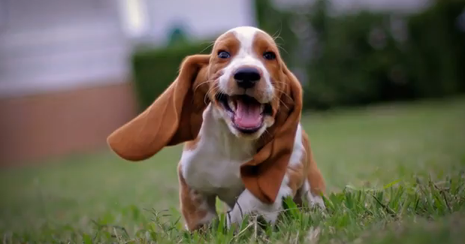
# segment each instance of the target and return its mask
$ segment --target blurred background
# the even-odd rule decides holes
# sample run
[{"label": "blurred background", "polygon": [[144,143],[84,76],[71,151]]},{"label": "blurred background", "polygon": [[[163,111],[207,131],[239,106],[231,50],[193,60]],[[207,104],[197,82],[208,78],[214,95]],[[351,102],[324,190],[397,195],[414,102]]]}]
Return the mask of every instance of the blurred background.
[{"label": "blurred background", "polygon": [[178,0],[162,1],[140,0],[0,0],[0,132],[1,136],[0,161],[2,165],[15,165],[49,157],[105,149],[105,137],[113,130],[127,121],[153,101],[168,85],[176,75],[180,62],[188,54],[209,53],[211,41],[227,29],[242,25],[253,25],[263,29],[275,37],[288,64],[300,79],[305,88],[305,108],[310,109],[328,109],[339,106],[363,105],[380,102],[450,96],[465,91],[465,72],[463,68],[465,61],[465,18],[464,1],[401,0],[336,0],[330,1],[312,0],[242,0],[226,1],[206,0],[198,1]]},{"label": "blurred background", "polygon": [[[131,119],[153,102],[176,77],[181,60],[187,55],[210,52],[212,42],[218,35],[231,28],[244,25],[257,26],[274,36],[286,62],[304,86],[304,113],[302,123],[312,142],[312,149],[330,192],[339,192],[347,187],[382,187],[403,181],[414,184],[419,176],[443,180],[453,173],[465,178],[465,0],[177,0],[0,0],[0,235],[5,240],[12,233],[25,232],[23,240],[46,236],[48,244],[61,238],[63,242],[85,233],[94,233],[96,225],[119,224],[134,232],[153,215],[143,210],[174,209],[173,216],[179,217],[178,208],[177,163],[181,154],[181,146],[167,148],[148,160],[134,164],[120,159],[107,148],[106,139],[111,132]],[[354,221],[360,230],[365,229],[365,222]],[[357,233],[349,230],[336,233]]]}]

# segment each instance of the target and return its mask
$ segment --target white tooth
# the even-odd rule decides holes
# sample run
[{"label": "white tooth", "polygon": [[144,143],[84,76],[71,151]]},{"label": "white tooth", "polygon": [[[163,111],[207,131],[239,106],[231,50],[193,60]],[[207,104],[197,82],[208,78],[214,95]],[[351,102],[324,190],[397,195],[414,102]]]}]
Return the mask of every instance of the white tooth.
[{"label": "white tooth", "polygon": [[229,107],[234,111],[236,110],[236,108],[233,101],[231,100],[229,100],[228,103]]},{"label": "white tooth", "polygon": [[264,111],[265,105],[262,104],[260,108],[260,113],[263,113]]}]

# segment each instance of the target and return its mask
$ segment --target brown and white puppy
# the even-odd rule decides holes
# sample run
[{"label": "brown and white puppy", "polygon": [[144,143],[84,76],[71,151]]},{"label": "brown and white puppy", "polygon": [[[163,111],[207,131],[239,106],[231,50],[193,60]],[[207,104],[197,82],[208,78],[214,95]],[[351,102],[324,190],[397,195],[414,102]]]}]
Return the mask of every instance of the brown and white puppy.
[{"label": "brown and white puppy", "polygon": [[276,221],[284,197],[291,196],[298,204],[304,201],[324,207],[321,196],[326,188],[321,174],[313,158],[308,138],[300,124],[302,104],[302,91],[300,83],[288,69],[280,56],[278,48],[273,38],[265,32],[253,27],[239,27],[230,30],[218,37],[210,55],[198,55],[188,56],[182,63],[178,77],[153,104],[141,114],[111,134],[108,139],[109,146],[122,158],[134,161],[142,160],[152,156],[164,147],[186,142],[178,168],[181,210],[188,230],[195,230],[208,223],[217,216],[215,205],[216,196],[230,208],[227,220],[228,225],[241,222],[245,214],[259,214],[272,224]]}]

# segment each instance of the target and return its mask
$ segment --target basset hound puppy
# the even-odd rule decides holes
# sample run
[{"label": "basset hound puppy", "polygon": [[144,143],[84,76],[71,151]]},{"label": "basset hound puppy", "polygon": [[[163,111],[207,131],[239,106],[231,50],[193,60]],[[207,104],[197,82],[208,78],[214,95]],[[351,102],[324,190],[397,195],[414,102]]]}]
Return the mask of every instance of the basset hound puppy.
[{"label": "basset hound puppy", "polygon": [[292,197],[297,204],[307,201],[310,205],[325,206],[322,198],[325,188],[324,180],[313,158],[309,140],[300,123],[302,104],[302,88],[296,77],[289,70],[281,58],[278,48],[273,38],[262,30],[252,27],[236,27],[217,37],[210,55],[194,55],[186,57],[181,64],[180,71],[174,82],[145,111],[111,134],[108,138],[108,144],[115,153],[126,160],[137,161],[149,158],[166,146],[170,146],[186,142],[178,167],[179,185],[179,194],[182,214],[188,230],[193,231],[207,224],[217,216],[215,205],[217,197],[230,208],[227,215],[227,224],[241,223],[245,214],[259,214],[269,223],[274,224],[280,211],[285,197]]}]

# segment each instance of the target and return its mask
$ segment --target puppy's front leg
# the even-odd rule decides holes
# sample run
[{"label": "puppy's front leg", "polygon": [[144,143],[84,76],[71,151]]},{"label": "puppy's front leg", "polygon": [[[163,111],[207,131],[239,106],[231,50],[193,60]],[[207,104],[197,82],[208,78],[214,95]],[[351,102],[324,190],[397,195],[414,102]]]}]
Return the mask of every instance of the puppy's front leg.
[{"label": "puppy's front leg", "polygon": [[184,178],[179,168],[178,170],[178,174],[180,186],[179,195],[182,214],[184,218],[186,225],[186,229],[190,231],[199,229],[205,225],[209,224],[213,219],[217,217],[215,205],[215,196],[209,196],[201,193],[195,190],[190,188],[186,183]]},{"label": "puppy's front leg", "polygon": [[246,189],[241,193],[236,202],[234,206],[227,214],[227,224],[229,229],[232,224],[241,224],[245,216],[246,215],[257,214],[264,218],[268,223],[275,224],[277,219],[278,215],[283,208],[282,204],[285,197],[292,195],[292,191],[290,187],[286,184],[282,184],[277,197],[274,203],[270,204],[264,203],[254,196],[250,191]]}]

